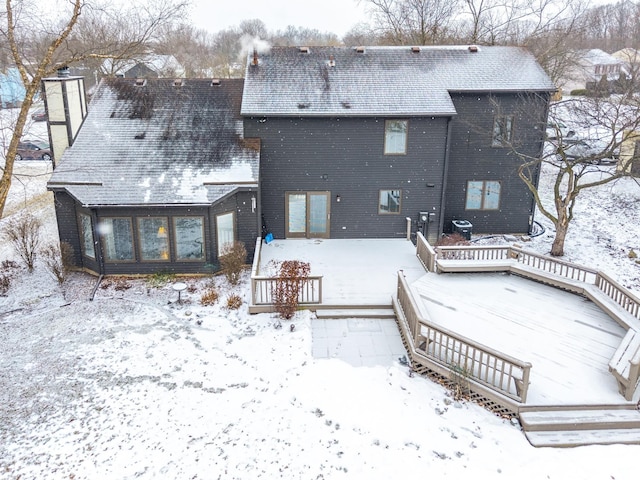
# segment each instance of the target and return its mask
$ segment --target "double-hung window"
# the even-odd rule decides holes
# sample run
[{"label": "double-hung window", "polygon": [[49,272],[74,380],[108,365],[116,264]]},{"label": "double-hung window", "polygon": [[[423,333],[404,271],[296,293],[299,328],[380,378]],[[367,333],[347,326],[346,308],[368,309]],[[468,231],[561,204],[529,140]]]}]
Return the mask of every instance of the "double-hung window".
[{"label": "double-hung window", "polygon": [[499,209],[500,202],[501,186],[500,181],[492,181],[486,180],[484,181],[467,181],[467,187],[465,209],[468,210],[495,210]]},{"label": "double-hung window", "polygon": [[385,155],[403,155],[407,153],[407,144],[408,120],[385,120],[385,127],[384,152]]},{"label": "double-hung window", "polygon": [[494,118],[492,141],[492,147],[501,147],[508,146],[512,141],[514,117],[511,115],[501,115]]}]

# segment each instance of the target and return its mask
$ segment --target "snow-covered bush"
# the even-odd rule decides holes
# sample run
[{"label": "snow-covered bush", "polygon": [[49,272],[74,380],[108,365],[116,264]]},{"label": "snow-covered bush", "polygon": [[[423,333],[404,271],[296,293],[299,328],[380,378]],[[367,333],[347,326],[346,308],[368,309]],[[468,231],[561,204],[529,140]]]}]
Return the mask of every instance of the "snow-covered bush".
[{"label": "snow-covered bush", "polygon": [[29,272],[33,271],[37,254],[41,241],[41,221],[37,218],[29,213],[25,213],[9,219],[3,231],[3,235],[4,239],[11,243],[16,253],[22,260]]}]

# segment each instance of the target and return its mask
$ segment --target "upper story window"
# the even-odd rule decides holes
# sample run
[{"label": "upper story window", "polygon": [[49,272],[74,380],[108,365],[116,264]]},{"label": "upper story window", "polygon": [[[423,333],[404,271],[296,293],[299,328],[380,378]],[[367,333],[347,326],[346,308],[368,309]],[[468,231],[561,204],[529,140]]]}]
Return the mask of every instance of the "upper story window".
[{"label": "upper story window", "polygon": [[402,155],[407,153],[407,142],[408,120],[385,120],[385,130],[384,153],[386,155]]},{"label": "upper story window", "polygon": [[492,147],[501,147],[509,145],[512,141],[513,127],[513,122],[514,120],[513,115],[503,115],[499,116],[495,116],[494,121],[492,139]]}]

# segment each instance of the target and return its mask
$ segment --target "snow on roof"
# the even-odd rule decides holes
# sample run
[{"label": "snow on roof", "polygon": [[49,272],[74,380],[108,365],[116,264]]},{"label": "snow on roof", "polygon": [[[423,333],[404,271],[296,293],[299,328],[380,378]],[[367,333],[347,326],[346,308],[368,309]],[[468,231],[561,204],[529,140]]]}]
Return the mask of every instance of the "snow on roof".
[{"label": "snow on roof", "polygon": [[612,65],[619,64],[622,62],[615,57],[599,49],[590,49],[582,52],[582,58],[583,60],[595,65]]},{"label": "snow on roof", "polygon": [[243,138],[239,113],[242,84],[242,79],[223,80],[215,86],[210,79],[189,79],[175,87],[173,79],[147,79],[143,85],[137,85],[135,79],[104,79],[91,102],[88,115],[73,145],[64,154],[49,183],[51,189],[64,188],[80,202],[87,205],[212,204],[240,187],[257,187],[260,140]]},{"label": "snow on roof", "polygon": [[520,47],[483,47],[451,46],[405,47],[360,47],[356,48],[336,47],[273,47],[269,52],[249,55],[241,110],[243,115],[321,116],[326,115],[355,116],[395,115],[452,115],[456,113],[449,91],[470,92],[479,91],[555,91],[555,86],[529,52]]}]

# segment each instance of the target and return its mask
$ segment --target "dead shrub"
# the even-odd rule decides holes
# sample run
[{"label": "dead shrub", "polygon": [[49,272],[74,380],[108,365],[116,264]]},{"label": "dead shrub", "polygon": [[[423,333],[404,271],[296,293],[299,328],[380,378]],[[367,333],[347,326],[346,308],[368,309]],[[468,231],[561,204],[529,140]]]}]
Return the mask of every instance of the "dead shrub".
[{"label": "dead shrub", "polygon": [[69,269],[73,264],[73,248],[68,242],[63,242],[58,245],[54,244],[49,244],[40,251],[40,255],[42,256],[45,266],[53,276],[57,280],[59,284],[63,284],[67,278]]},{"label": "dead shrub", "polygon": [[310,263],[294,260],[288,260],[280,263],[279,270],[279,274],[276,280],[273,295],[274,307],[282,319],[291,319],[299,307],[299,294],[310,273]]},{"label": "dead shrub", "polygon": [[41,240],[40,230],[42,225],[39,219],[30,214],[26,213],[12,218],[7,222],[3,233],[3,237],[12,244],[15,251],[26,266],[29,272],[33,271],[34,266],[38,250]]},{"label": "dead shrub", "polygon": [[1,264],[2,271],[3,270],[14,270],[19,268],[18,264],[15,261],[11,260],[3,260]]},{"label": "dead shrub", "polygon": [[470,245],[470,242],[466,239],[459,233],[456,232],[451,234],[441,236],[436,243],[435,246],[459,246]]},{"label": "dead shrub", "polygon": [[129,280],[125,277],[117,277],[113,279],[113,286],[116,291],[125,291],[131,288],[132,286],[129,282]]},{"label": "dead shrub", "polygon": [[241,273],[246,264],[247,256],[247,252],[243,243],[237,241],[232,244],[227,245],[222,249],[222,253],[219,259],[223,272],[231,285],[237,285],[239,281]]},{"label": "dead shrub", "polygon": [[240,308],[242,304],[242,299],[239,295],[235,294],[232,294],[227,297],[226,305],[228,309],[232,310],[236,310]]},{"label": "dead shrub", "polygon": [[201,296],[200,301],[201,305],[206,306],[213,306],[217,301],[219,296],[218,291],[213,288],[208,288]]},{"label": "dead shrub", "polygon": [[4,274],[0,274],[0,296],[6,296],[10,287],[11,283],[11,277],[8,275]]}]

